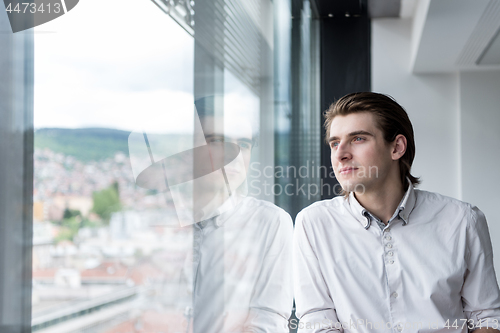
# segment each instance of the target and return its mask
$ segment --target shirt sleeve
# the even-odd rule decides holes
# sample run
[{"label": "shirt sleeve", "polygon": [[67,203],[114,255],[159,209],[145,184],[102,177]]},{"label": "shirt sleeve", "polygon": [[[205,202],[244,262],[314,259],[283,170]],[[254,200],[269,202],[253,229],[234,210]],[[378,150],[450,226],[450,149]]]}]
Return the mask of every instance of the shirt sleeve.
[{"label": "shirt sleeve", "polygon": [[270,240],[270,245],[266,252],[251,301],[250,308],[250,312],[245,324],[245,332],[274,333],[289,333],[288,322],[293,306],[292,254],[292,246],[293,224],[290,215],[281,210],[275,228],[270,229],[271,233],[267,236]]},{"label": "shirt sleeve", "polygon": [[485,215],[477,207],[473,206],[469,209],[468,216],[467,234],[466,270],[463,287],[462,286],[461,294],[464,312],[468,320],[477,328],[481,327],[500,328],[500,294],[494,269],[493,262],[493,254],[491,242]]},{"label": "shirt sleeve", "polygon": [[293,248],[293,266],[294,288],[296,307],[296,317],[301,320],[297,323],[291,322],[291,328],[297,327],[299,333],[312,332],[310,333],[339,332],[344,332],[337,317],[334,303],[330,295],[320,267],[318,259],[311,243],[311,233],[307,228],[303,211],[297,215],[295,226]]}]

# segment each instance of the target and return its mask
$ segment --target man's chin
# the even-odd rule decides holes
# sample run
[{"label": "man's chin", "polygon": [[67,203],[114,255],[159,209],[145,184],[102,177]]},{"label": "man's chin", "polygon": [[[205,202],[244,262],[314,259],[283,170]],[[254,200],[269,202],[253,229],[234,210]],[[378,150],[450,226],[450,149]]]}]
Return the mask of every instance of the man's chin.
[{"label": "man's chin", "polygon": [[361,182],[349,180],[344,180],[346,181],[339,182],[343,190],[347,192],[364,193],[365,191],[365,185]]}]

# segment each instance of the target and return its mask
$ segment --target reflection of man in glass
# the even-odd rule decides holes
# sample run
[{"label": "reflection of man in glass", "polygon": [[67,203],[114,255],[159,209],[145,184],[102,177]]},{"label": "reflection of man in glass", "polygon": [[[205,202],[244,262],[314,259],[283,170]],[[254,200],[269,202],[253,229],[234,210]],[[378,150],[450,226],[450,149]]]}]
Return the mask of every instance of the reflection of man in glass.
[{"label": "reflection of man in glass", "polygon": [[[232,114],[222,116],[214,114],[210,109],[200,103],[197,107],[203,133],[209,152],[209,156],[193,156],[194,170],[208,164],[213,166],[213,172],[219,166],[223,176],[223,180],[214,173],[211,178],[209,175],[194,183],[194,209],[199,216],[201,211],[207,212],[217,208],[214,206],[229,200],[233,206],[238,203],[246,194],[247,190],[246,181],[252,150],[256,136],[252,131],[252,126],[249,118]],[[234,148],[238,154],[234,157]]]},{"label": "reflection of man in glass", "polygon": [[[215,198],[223,198],[222,205],[217,208],[221,213],[193,225],[193,245],[192,266],[188,264],[185,269],[192,286],[192,327],[194,332],[288,332],[287,321],[290,315],[292,304],[291,267],[291,244],[292,222],[288,214],[273,204],[246,196],[246,177],[250,161],[252,147],[256,141],[256,132],[250,119],[244,115],[232,114],[230,109],[222,115],[217,113],[216,102],[213,97],[195,101],[204,135],[208,145],[212,148],[208,161],[196,156],[194,158],[195,167],[200,163],[223,164],[224,183],[213,177],[214,184],[210,184],[210,177],[206,177],[203,182],[194,183],[193,194],[194,207],[198,210],[211,205]],[[223,143],[232,143],[239,146],[239,155],[228,163],[216,160],[225,158],[223,150],[219,149]]]}]

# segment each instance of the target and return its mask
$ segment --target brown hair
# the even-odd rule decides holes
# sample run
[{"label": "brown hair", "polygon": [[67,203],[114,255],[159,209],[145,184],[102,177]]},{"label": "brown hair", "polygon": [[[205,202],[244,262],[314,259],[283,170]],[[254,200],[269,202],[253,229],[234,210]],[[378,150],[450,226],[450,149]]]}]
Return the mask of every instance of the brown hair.
[{"label": "brown hair", "polygon": [[[390,143],[394,141],[397,135],[401,134],[405,136],[407,140],[407,148],[405,154],[399,159],[400,177],[405,191],[409,188],[406,179],[407,176],[414,186],[420,183],[419,177],[414,177],[410,172],[415,155],[415,147],[413,127],[407,113],[402,106],[397,103],[391,96],[372,92],[359,92],[349,94],[341,98],[331,105],[324,115],[325,119],[326,139],[327,143],[330,136],[330,128],[334,118],[337,116],[343,116],[354,113],[363,112],[368,112],[374,114],[378,127],[382,132],[386,143]],[[345,197],[349,194],[342,191]]]}]

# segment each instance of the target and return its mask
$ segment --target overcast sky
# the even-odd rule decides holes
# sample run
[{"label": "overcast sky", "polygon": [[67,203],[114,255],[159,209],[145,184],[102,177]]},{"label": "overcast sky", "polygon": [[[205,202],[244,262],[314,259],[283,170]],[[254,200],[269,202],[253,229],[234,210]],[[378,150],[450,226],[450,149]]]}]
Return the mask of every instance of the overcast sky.
[{"label": "overcast sky", "polygon": [[[186,117],[186,124],[191,125],[193,105],[193,38],[149,0],[81,0],[74,9],[57,19],[35,28],[35,127],[63,127],[67,128],[90,127],[106,127],[130,130],[140,127],[152,131],[163,131],[169,127],[168,115],[175,114],[179,117]],[[183,129],[176,127],[168,131],[179,131]]]}]

